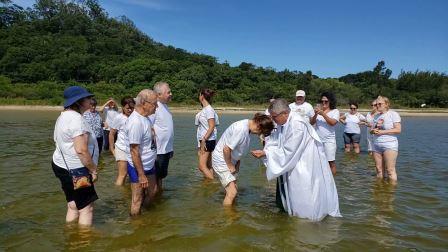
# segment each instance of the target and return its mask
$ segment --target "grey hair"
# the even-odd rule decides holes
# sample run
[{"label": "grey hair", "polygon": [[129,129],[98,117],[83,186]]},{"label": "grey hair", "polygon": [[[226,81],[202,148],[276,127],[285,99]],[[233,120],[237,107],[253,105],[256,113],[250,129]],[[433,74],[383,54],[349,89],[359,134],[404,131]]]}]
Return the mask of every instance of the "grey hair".
[{"label": "grey hair", "polygon": [[135,104],[136,106],[140,106],[142,105],[147,101],[151,102],[152,101],[156,101],[157,99],[157,95],[155,91],[148,89],[143,89],[143,90],[139,92],[139,93],[135,99]]},{"label": "grey hair", "polygon": [[289,105],[287,101],[285,99],[279,98],[280,99],[275,99],[270,105],[268,109],[270,114],[271,113],[279,114],[282,113],[289,113],[290,111]]},{"label": "grey hair", "polygon": [[163,92],[163,88],[164,86],[169,87],[169,84],[166,82],[158,82],[154,84],[153,90],[158,94],[162,94]]}]

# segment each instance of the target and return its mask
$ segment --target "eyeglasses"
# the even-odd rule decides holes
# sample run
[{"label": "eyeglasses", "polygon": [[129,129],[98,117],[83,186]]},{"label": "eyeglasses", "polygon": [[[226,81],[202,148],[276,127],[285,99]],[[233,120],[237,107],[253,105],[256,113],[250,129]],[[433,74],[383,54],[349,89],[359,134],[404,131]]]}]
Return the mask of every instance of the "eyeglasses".
[{"label": "eyeglasses", "polygon": [[352,110],[356,110],[358,108],[353,107],[349,108]]},{"label": "eyeglasses", "polygon": [[271,118],[275,120],[277,117],[282,115],[283,114],[285,113],[283,112],[281,113],[280,113],[277,115],[272,115],[271,113]]}]

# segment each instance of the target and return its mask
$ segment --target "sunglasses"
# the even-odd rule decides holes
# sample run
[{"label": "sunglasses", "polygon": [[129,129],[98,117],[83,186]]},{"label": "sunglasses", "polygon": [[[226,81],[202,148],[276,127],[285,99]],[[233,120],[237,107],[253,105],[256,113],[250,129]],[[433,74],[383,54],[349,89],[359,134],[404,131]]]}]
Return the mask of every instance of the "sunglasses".
[{"label": "sunglasses", "polygon": [[377,103],[377,106],[381,106],[385,104],[386,103]]},{"label": "sunglasses", "polygon": [[371,105],[372,107],[377,106],[377,104],[373,104]]},{"label": "sunglasses", "polygon": [[322,103],[328,103],[330,101],[326,100],[321,100]]},{"label": "sunglasses", "polygon": [[351,107],[350,109],[352,110],[356,110],[358,108]]}]

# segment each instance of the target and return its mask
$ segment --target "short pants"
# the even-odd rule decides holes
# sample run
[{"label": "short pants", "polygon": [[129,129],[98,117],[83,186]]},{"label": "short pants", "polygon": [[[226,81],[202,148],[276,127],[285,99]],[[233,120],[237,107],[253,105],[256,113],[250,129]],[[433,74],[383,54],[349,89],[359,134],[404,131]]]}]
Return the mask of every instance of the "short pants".
[{"label": "short pants", "polygon": [[127,154],[123,151],[120,149],[116,147],[115,146],[114,153],[116,162],[117,161],[127,161]]},{"label": "short pants", "polygon": [[74,201],[78,210],[83,209],[91,203],[98,199],[98,197],[94,187],[93,182],[91,187],[88,187],[75,190],[74,189],[72,178],[68,170],[61,167],[52,162],[53,171],[56,177],[60,180],[62,189],[65,193],[66,201],[69,202]]},{"label": "short pants", "polygon": [[355,133],[348,133],[344,132],[343,134],[344,142],[347,146],[348,145],[352,143],[360,143],[361,138],[361,134]]},{"label": "short pants", "polygon": [[387,150],[397,151],[398,153],[398,140],[394,141],[384,142],[380,142],[374,141],[373,147],[373,151],[379,153],[383,153]]},{"label": "short pants", "polygon": [[335,156],[337,147],[336,143],[328,142],[324,143],[323,143],[325,154],[328,162],[329,161],[335,161]]},{"label": "short pants", "polygon": [[157,157],[155,163],[155,170],[156,176],[158,179],[162,179],[167,177],[168,171],[168,169],[170,158],[174,157],[173,156],[173,152],[169,152],[165,154],[157,154]]},{"label": "short pants", "polygon": [[[128,162],[127,164],[127,168],[129,177],[130,183],[137,183],[139,182],[138,175],[136,168],[134,167]],[[144,171],[145,175],[154,175],[155,173],[155,169],[153,168],[154,169]]]}]

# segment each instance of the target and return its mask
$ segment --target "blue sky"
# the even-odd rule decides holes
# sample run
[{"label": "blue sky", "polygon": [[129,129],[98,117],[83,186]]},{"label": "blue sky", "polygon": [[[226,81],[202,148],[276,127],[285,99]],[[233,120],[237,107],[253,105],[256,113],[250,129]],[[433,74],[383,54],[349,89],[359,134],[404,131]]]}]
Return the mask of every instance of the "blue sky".
[{"label": "blue sky", "polygon": [[[273,1],[201,0],[99,0],[102,5],[112,18],[123,14],[133,20],[136,26],[156,41],[195,52],[202,53],[214,56],[221,62],[227,61],[234,66],[244,61],[253,63],[258,66],[304,71],[311,70],[320,77],[338,77],[343,75],[372,69],[379,60],[384,60],[395,76],[401,71],[430,70],[448,73],[448,1],[438,0],[387,0],[366,1],[358,0]],[[14,1],[25,6],[29,6],[35,1],[27,0]]]}]

